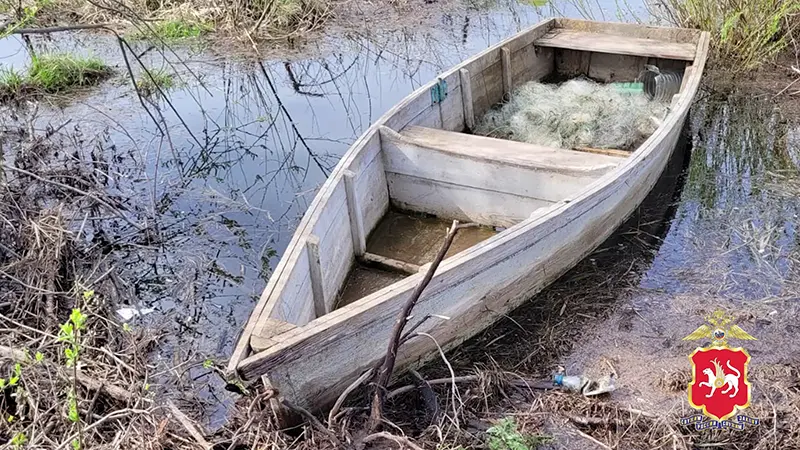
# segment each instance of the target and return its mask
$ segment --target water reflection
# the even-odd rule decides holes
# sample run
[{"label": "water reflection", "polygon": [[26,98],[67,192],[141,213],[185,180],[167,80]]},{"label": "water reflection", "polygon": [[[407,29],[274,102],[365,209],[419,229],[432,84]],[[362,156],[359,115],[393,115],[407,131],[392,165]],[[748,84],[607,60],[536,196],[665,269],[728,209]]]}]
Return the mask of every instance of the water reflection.
[{"label": "water reflection", "polygon": [[792,138],[798,124],[788,122],[770,102],[742,94],[737,94],[722,98],[710,94],[697,103],[691,116],[694,133],[694,154],[689,168],[687,185],[675,225],[676,232],[667,239],[659,257],[643,282],[644,288],[663,289],[672,294],[713,292],[717,295],[754,300],[783,295],[785,283],[796,283],[798,272],[793,263],[799,255],[796,227],[800,206],[796,196],[787,194],[798,174],[797,154],[800,148]]}]

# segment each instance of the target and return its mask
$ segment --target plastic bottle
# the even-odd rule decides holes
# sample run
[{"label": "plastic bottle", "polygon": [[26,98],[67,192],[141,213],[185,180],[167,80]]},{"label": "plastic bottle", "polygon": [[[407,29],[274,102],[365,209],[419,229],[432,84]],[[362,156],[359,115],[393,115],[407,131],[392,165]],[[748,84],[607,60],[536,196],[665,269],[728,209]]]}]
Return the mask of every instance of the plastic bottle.
[{"label": "plastic bottle", "polygon": [[567,376],[563,374],[556,374],[553,381],[555,386],[559,386],[567,390],[580,393],[587,381],[583,376]]}]

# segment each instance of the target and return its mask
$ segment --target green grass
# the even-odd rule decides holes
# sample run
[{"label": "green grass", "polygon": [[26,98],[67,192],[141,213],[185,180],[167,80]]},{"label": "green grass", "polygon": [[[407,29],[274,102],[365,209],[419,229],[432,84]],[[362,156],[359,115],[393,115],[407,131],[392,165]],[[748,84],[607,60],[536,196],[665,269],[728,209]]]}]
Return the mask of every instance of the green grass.
[{"label": "green grass", "polygon": [[713,54],[718,60],[731,69],[751,70],[772,59],[789,45],[791,32],[795,31],[800,22],[796,16],[800,11],[800,0],[752,0],[747,2],[738,0],[660,0],[670,7],[679,25],[700,29],[711,33]]},{"label": "green grass", "polygon": [[534,450],[543,444],[549,443],[553,441],[552,436],[542,435],[535,435],[525,434],[517,429],[517,425],[513,417],[506,417],[487,430],[488,437],[488,448],[491,450]]},{"label": "green grass", "polygon": [[180,20],[171,20],[154,23],[150,27],[152,30],[144,29],[132,34],[131,39],[144,40],[153,37],[159,38],[165,41],[175,41],[187,39],[197,38],[213,30],[211,25],[204,23],[192,23]]},{"label": "green grass", "polygon": [[28,82],[48,93],[56,93],[66,91],[72,88],[77,87],[93,85],[110,75],[110,68],[99,59],[88,57],[82,57],[65,54],[50,54],[48,55],[41,55],[33,59],[28,75]]},{"label": "green grass", "polygon": [[176,85],[176,80],[172,73],[164,69],[157,70],[150,70],[150,74],[152,75],[152,80],[146,73],[142,73],[139,77],[140,78],[137,82],[137,87],[143,96],[150,96],[158,93],[160,87],[160,90],[165,92],[175,87]]},{"label": "green grass", "polygon": [[111,69],[99,59],[62,54],[44,54],[33,58],[27,73],[23,74],[12,69],[6,69],[0,72],[0,99],[7,100],[16,98],[26,93],[38,94],[47,93],[51,94],[67,92],[77,87],[94,85],[111,75]]},{"label": "green grass", "polygon": [[8,15],[11,20],[4,29],[0,29],[0,38],[9,36],[15,29],[20,28],[28,27],[37,21],[39,15],[44,11],[46,12],[53,5],[53,0],[35,0],[31,3],[23,6],[22,3],[12,0],[0,0],[0,13]]},{"label": "green grass", "polygon": [[23,89],[26,80],[24,75],[12,68],[3,68],[0,72],[0,86],[4,90],[12,92],[19,92]]},{"label": "green grass", "polygon": [[12,68],[3,68],[0,72],[0,103],[3,103],[23,97],[28,90],[27,77],[23,74]]}]

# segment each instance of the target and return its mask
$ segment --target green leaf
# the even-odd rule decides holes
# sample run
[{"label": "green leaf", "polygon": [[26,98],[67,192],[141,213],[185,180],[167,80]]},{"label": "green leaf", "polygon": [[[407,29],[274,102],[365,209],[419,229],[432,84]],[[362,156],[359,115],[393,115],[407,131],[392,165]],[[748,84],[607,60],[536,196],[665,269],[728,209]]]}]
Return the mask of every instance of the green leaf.
[{"label": "green leaf", "polygon": [[69,408],[68,417],[70,421],[77,423],[80,419],[78,411],[77,402],[73,395],[69,400]]},{"label": "green leaf", "polygon": [[16,386],[19,380],[19,377],[17,376],[12,376],[9,380],[9,386]]},{"label": "green leaf", "polygon": [[64,349],[64,352],[67,359],[70,360],[74,359],[75,355],[72,348],[70,348],[68,347]]},{"label": "green leaf", "polygon": [[21,363],[16,363],[14,367],[14,373],[17,377],[21,377],[22,367]]},{"label": "green leaf", "polygon": [[203,368],[208,369],[212,368],[214,365],[214,361],[209,358],[207,358],[203,363]]},{"label": "green leaf", "polygon": [[42,352],[37,351],[35,355],[35,361],[38,363],[40,363],[44,361],[44,356]]},{"label": "green leaf", "polygon": [[12,438],[11,443],[15,448],[21,448],[27,441],[27,437],[24,432],[19,432]]},{"label": "green leaf", "polygon": [[88,301],[94,298],[95,293],[94,290],[87,290],[83,292],[83,296],[84,300]]},{"label": "green leaf", "polygon": [[726,42],[730,36],[730,33],[737,23],[739,18],[742,14],[742,10],[734,13],[729,17],[725,21],[721,29],[720,35],[720,39],[722,43]]},{"label": "green leaf", "polygon": [[74,332],[73,323],[68,322],[60,325],[60,329],[58,337],[58,340],[62,342],[71,342],[74,338]]},{"label": "green leaf", "polygon": [[508,417],[501,420],[486,431],[489,436],[488,444],[489,450],[529,450],[538,448],[542,444],[552,442],[552,437],[545,435],[531,435],[523,434],[517,430],[517,425],[513,418]]},{"label": "green leaf", "polygon": [[123,331],[128,332],[128,333],[132,332],[132,328],[127,322],[122,324]]},{"label": "green leaf", "polygon": [[82,330],[86,317],[81,313],[80,309],[76,308],[72,310],[70,317],[71,322],[74,324],[76,330]]},{"label": "green leaf", "polygon": [[74,439],[71,443],[73,450],[81,450],[81,444],[79,440],[78,439]]},{"label": "green leaf", "polygon": [[6,379],[2,378],[0,378],[0,389],[4,389],[6,386]]}]

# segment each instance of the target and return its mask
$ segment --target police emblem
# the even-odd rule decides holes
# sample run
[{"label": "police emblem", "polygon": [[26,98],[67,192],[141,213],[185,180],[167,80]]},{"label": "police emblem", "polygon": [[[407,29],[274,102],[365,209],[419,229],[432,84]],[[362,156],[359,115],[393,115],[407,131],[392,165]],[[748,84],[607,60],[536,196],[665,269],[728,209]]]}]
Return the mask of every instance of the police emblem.
[{"label": "police emblem", "polygon": [[757,424],[758,420],[736,413],[750,406],[752,390],[747,375],[750,356],[744,348],[740,347],[731,348],[728,344],[728,339],[757,340],[737,325],[732,323],[733,318],[718,310],[706,319],[708,323],[701,326],[682,340],[712,339],[708,346],[696,348],[689,357],[692,369],[692,381],[688,386],[688,401],[693,408],[701,410],[703,414],[681,419],[684,424],[695,424],[695,429],[716,428],[728,428],[743,429],[745,423]]}]

